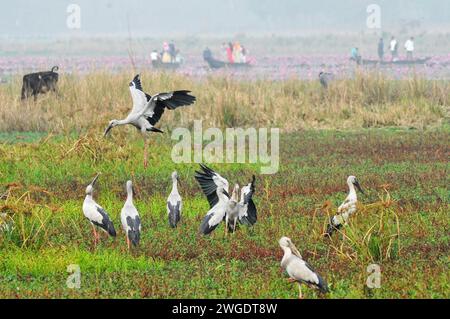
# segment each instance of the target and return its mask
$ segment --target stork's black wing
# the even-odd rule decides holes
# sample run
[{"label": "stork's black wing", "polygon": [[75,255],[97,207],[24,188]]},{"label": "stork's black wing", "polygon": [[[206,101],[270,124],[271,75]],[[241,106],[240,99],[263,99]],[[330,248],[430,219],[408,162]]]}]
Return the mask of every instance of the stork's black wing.
[{"label": "stork's black wing", "polygon": [[211,208],[215,206],[218,202],[218,197],[216,191],[219,183],[223,185],[224,190],[224,194],[229,198],[228,189],[228,181],[217,173],[203,164],[200,164],[201,168],[202,168],[202,172],[196,170],[195,178],[198,182],[201,187],[203,192],[207,198]]},{"label": "stork's black wing", "polygon": [[138,246],[140,239],[140,231],[141,225],[140,218],[138,215],[133,218],[130,216],[126,217],[126,221],[128,226],[128,231],[127,236],[134,246]]},{"label": "stork's black wing", "polygon": [[97,223],[93,221],[90,221],[95,224],[99,227],[105,230],[110,236],[114,237],[116,236],[116,232],[113,224],[107,213],[102,207],[98,206],[96,206],[97,211],[102,217],[102,221],[101,223]]},{"label": "stork's black wing", "polygon": [[257,222],[257,211],[256,206],[253,201],[252,197],[255,191],[255,176],[253,175],[251,183],[243,187],[241,195],[241,206],[239,214],[239,220],[241,223],[253,225]]},{"label": "stork's black wing", "polygon": [[182,106],[187,106],[192,104],[196,101],[196,97],[189,94],[191,91],[183,90],[166,93],[160,93],[152,97],[147,94],[146,95],[148,102],[147,110],[144,113],[144,115],[151,125],[155,125],[159,121],[161,117],[164,112],[165,108],[172,110]]},{"label": "stork's black wing", "polygon": [[142,84],[141,85],[140,75],[138,74],[133,78],[132,83],[134,83],[134,87],[138,90],[143,91]]}]

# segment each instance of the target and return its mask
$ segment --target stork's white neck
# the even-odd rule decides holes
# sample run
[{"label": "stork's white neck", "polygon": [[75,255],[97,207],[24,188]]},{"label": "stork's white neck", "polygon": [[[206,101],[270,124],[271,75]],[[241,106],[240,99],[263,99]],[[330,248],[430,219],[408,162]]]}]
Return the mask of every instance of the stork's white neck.
[{"label": "stork's white neck", "polygon": [[291,248],[283,246],[281,248],[283,249],[284,253],[281,263],[282,267],[284,263],[292,254],[292,252]]},{"label": "stork's white neck", "polygon": [[122,125],[129,124],[129,121],[127,119],[123,119],[121,120],[117,120],[116,125]]},{"label": "stork's white neck", "polygon": [[128,187],[127,185],[127,197],[126,202],[131,204],[133,200],[133,194],[132,187]]},{"label": "stork's white neck", "polygon": [[236,186],[233,190],[231,198],[232,200],[237,202],[239,199],[239,187]]},{"label": "stork's white neck", "polygon": [[288,254],[288,255],[292,254],[292,251],[290,247],[283,246],[281,247],[283,250],[285,255]]},{"label": "stork's white neck", "polygon": [[175,178],[172,179],[172,185],[173,183],[172,188],[172,192],[178,192],[177,183],[177,179]]},{"label": "stork's white neck", "polygon": [[223,192],[224,192],[224,190],[220,188],[217,188],[216,192],[218,196],[219,200],[226,200],[228,199]]},{"label": "stork's white neck", "polygon": [[349,192],[348,196],[354,198],[356,198],[356,192],[354,184],[350,181],[348,181]]}]

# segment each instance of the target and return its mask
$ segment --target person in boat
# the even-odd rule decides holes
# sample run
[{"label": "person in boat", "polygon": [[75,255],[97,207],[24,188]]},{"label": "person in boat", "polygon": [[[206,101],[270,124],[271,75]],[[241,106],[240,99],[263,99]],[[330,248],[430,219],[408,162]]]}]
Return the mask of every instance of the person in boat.
[{"label": "person in boat", "polygon": [[184,59],[180,52],[180,50],[176,50],[175,54],[175,58],[174,62],[178,64],[182,64],[184,61]]},{"label": "person in boat", "polygon": [[169,45],[168,42],[164,42],[163,45],[163,49],[160,55],[160,59],[162,63],[171,63],[172,58],[171,58]]},{"label": "person in boat", "polygon": [[169,52],[169,46],[168,42],[163,42],[163,52]]},{"label": "person in boat", "polygon": [[155,66],[155,65],[159,64],[160,60],[160,56],[157,50],[156,49],[152,51],[150,55],[152,65]]},{"label": "person in boat", "polygon": [[169,53],[171,57],[171,61],[172,63],[175,62],[177,53],[177,51],[175,47],[174,41],[172,39],[171,42],[169,44]]},{"label": "person in boat", "polygon": [[235,42],[234,46],[233,47],[233,53],[234,63],[242,63],[242,50],[241,46],[239,42]]},{"label": "person in boat", "polygon": [[358,65],[361,64],[361,56],[359,52],[359,49],[357,47],[353,47],[355,48],[352,48],[351,53],[351,60],[355,61]]},{"label": "person in boat", "polygon": [[414,44],[414,37],[410,37],[405,43],[405,47],[407,55],[407,60],[413,60]]},{"label": "person in boat", "polygon": [[222,43],[221,58],[222,60],[226,60],[228,59],[227,56],[227,52],[228,44],[224,42]]},{"label": "person in boat", "polygon": [[234,63],[233,50],[233,44],[230,42],[228,45],[227,50],[226,48],[227,59],[229,63]]},{"label": "person in boat", "polygon": [[163,51],[161,58],[161,62],[164,63],[170,63],[172,62],[172,58],[169,52],[167,51]]},{"label": "person in boat", "polygon": [[391,60],[393,61],[397,61],[398,59],[398,43],[395,37],[393,36],[391,37],[390,46]]},{"label": "person in boat", "polygon": [[241,46],[241,55],[242,63],[247,63],[247,56],[248,52],[244,46]]},{"label": "person in boat", "polygon": [[170,48],[168,43],[166,42],[164,42],[163,45],[163,51],[161,53],[161,62],[164,63],[171,63],[172,61],[172,57],[170,53]]},{"label": "person in boat", "polygon": [[378,44],[378,56],[380,61],[383,61],[384,55],[384,42],[383,38],[380,38]]},{"label": "person in boat", "polygon": [[205,61],[209,61],[213,59],[212,51],[211,51],[207,46],[203,52],[203,58]]}]

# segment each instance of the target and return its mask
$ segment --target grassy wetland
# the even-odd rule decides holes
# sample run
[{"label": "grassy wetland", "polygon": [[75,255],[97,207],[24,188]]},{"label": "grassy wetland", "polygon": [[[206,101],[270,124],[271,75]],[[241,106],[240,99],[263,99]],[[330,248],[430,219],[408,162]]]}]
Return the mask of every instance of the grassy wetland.
[{"label": "grassy wetland", "polygon": [[[373,128],[390,126],[421,129],[441,126],[448,115],[450,100],[449,82],[445,80],[427,80],[419,77],[397,80],[376,72],[356,71],[353,78],[334,81],[328,90],[322,90],[318,81],[297,80],[293,78],[280,81],[259,79],[248,81],[235,79],[232,74],[228,76],[210,76],[201,80],[186,76],[170,73],[143,73],[141,76],[144,87],[149,93],[188,88],[196,94],[198,99],[195,107],[184,109],[181,117],[181,112],[166,112],[163,125],[190,127],[194,119],[203,119],[204,125],[216,127],[278,127],[284,132],[291,132],[305,129],[350,129]],[[52,95],[41,96],[36,103],[31,100],[24,103],[20,101],[21,78],[17,76],[12,79],[10,84],[0,86],[0,99],[2,106],[0,113],[0,131],[23,131],[65,133],[74,132],[78,133],[94,128],[100,131],[110,119],[126,115],[130,106],[130,96],[127,87],[134,74],[130,71],[113,74],[105,71],[79,75],[74,74],[61,77],[59,85],[60,96]]]},{"label": "grassy wetland", "polygon": [[[356,73],[354,78],[334,81],[328,90],[323,90],[318,82],[290,79],[284,81],[260,80],[245,82],[226,77],[212,77],[199,80],[180,75],[157,73],[142,73],[143,88],[150,93],[189,87],[198,98],[194,107],[164,113],[162,125],[165,135],[153,134],[150,146],[152,150],[147,170],[142,165],[143,142],[135,128],[117,127],[110,138],[104,139],[101,134],[110,119],[124,117],[131,106],[128,83],[134,74],[98,72],[85,75],[65,75],[60,78],[59,94],[42,96],[36,101],[20,102],[20,77],[0,87],[0,213],[4,215],[0,235],[0,298],[297,298],[297,289],[280,269],[282,253],[277,240],[282,236],[290,236],[304,257],[328,282],[331,292],[322,296],[312,289],[303,289],[307,298],[450,298],[449,166],[448,160],[450,153],[448,115],[450,98],[449,81],[417,79],[394,80],[376,73]],[[258,208],[258,221],[252,229],[244,227],[226,238],[222,224],[209,238],[198,235],[198,227],[209,206],[193,176],[198,164],[174,164],[170,156],[174,142],[170,137],[171,130],[178,126],[190,128],[197,119],[203,119],[203,127],[280,127],[280,171],[273,175],[259,175],[260,164],[210,164],[231,182],[247,183],[253,174],[257,175],[255,201]],[[93,197],[109,212],[118,231],[116,240],[103,238],[95,249],[92,244],[91,228],[81,210],[85,188],[97,172],[102,172]],[[357,176],[366,193],[359,196],[358,211],[340,233],[331,239],[322,237],[327,221],[347,195],[346,178],[352,174]],[[139,248],[128,253],[120,223],[120,211],[126,196],[124,184],[130,178],[134,181],[135,203],[142,217],[142,241]],[[165,204],[171,186],[170,173],[176,169],[181,177],[180,191],[184,205],[181,224],[174,230],[168,227]],[[381,266],[381,287],[374,290],[365,287],[370,263]],[[81,288],[67,288],[67,266],[78,264],[81,272]]]}]

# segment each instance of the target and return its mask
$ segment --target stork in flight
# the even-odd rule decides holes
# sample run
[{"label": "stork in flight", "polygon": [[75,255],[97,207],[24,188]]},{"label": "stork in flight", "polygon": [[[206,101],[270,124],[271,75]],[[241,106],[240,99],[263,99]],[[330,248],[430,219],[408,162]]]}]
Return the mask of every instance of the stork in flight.
[{"label": "stork in flight", "polygon": [[210,209],[207,213],[202,222],[200,228],[200,232],[205,235],[209,234],[219,225],[221,221],[225,220],[225,232],[234,232],[238,222],[248,225],[254,225],[257,220],[257,210],[252,198],[255,191],[255,176],[252,177],[252,181],[243,187],[242,187],[239,200],[239,185],[235,184],[231,197],[229,194],[229,184],[227,180],[213,170],[202,164],[200,164],[202,171],[196,171],[195,177],[202,189],[210,205]]},{"label": "stork in flight", "polygon": [[299,292],[299,299],[302,299],[301,283],[303,283],[316,288],[320,290],[320,292],[324,293],[328,292],[328,288],[327,284],[324,280],[302,257],[298,250],[292,242],[290,238],[286,237],[282,237],[279,241],[279,246],[283,249],[284,253],[283,257],[281,261],[281,267],[286,271],[290,278],[287,280],[290,282],[295,282],[298,284]]},{"label": "stork in flight", "polygon": [[85,217],[89,220],[92,226],[94,238],[94,245],[96,245],[100,238],[100,237],[96,230],[96,226],[113,237],[117,235],[113,224],[108,214],[101,206],[97,204],[93,198],[93,192],[95,184],[100,174],[97,174],[91,183],[87,186],[86,191],[86,196],[84,200],[82,209]]},{"label": "stork in flight", "polygon": [[331,236],[336,230],[341,229],[343,225],[347,223],[350,216],[356,212],[357,208],[356,206],[357,202],[357,195],[355,187],[363,194],[364,193],[358,181],[355,176],[349,176],[347,179],[347,183],[349,188],[349,192],[343,203],[338,207],[337,214],[331,218],[325,236]]},{"label": "stork in flight", "polygon": [[189,95],[190,91],[184,90],[168,92],[169,93],[159,93],[151,96],[143,91],[139,73],[129,84],[130,93],[132,98],[133,106],[131,111],[125,119],[121,120],[111,120],[104,133],[105,138],[114,126],[130,124],[136,127],[141,132],[144,139],[145,148],[144,151],[144,167],[146,168],[148,164],[148,149],[147,132],[154,132],[163,133],[162,131],[154,126],[160,119],[165,109],[173,110],[179,107],[193,104],[196,100],[195,96]]}]

